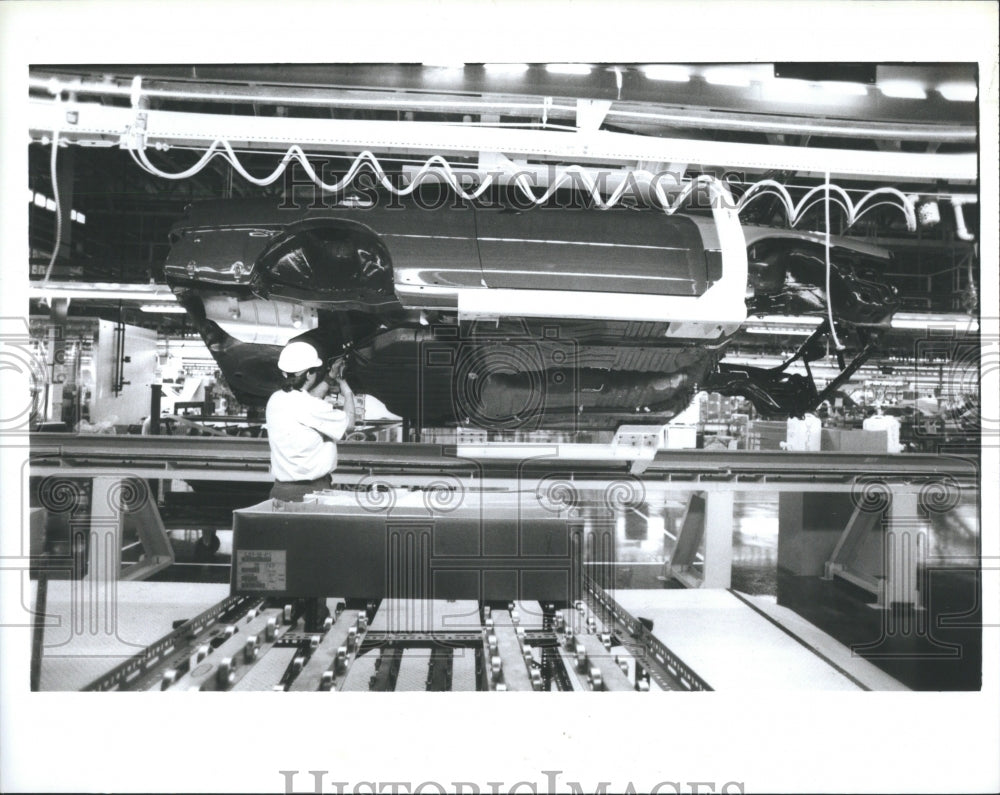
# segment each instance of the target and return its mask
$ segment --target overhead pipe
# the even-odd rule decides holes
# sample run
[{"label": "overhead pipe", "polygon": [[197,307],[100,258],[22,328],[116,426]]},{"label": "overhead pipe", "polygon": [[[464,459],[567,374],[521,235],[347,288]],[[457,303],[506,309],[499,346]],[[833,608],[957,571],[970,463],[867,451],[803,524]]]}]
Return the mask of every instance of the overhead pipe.
[{"label": "overhead pipe", "polygon": [[[141,86],[145,97],[193,102],[248,103],[274,105],[393,109],[426,112],[474,114],[486,111],[492,114],[514,116],[530,114],[548,118],[572,119],[576,116],[577,100],[562,101],[549,96],[526,99],[477,97],[473,99],[442,94],[393,94],[387,91],[261,86],[206,86],[195,89],[181,82],[158,81]],[[937,123],[929,124],[816,119],[783,115],[779,117],[756,113],[728,112],[711,107],[655,110],[642,109],[640,104],[625,101],[612,104],[607,113],[608,123],[634,122],[722,130],[752,130],[757,132],[953,143],[975,143],[978,133],[974,126]],[[29,77],[29,88],[54,94],[67,94],[132,97],[134,86],[79,78]]]},{"label": "overhead pipe", "polygon": [[[53,129],[61,128],[61,137],[74,141],[112,136],[140,153],[148,146],[211,144],[228,141],[280,144],[305,144],[312,148],[357,149],[403,149],[449,153],[503,152],[507,155],[559,156],[589,163],[606,161],[712,163],[734,168],[778,169],[864,177],[881,177],[975,181],[978,175],[977,153],[938,154],[806,148],[683,139],[665,139],[599,130],[587,133],[474,126],[433,122],[400,123],[392,121],[260,117],[122,108],[75,102],[33,101],[28,102],[29,129],[35,138],[47,137]],[[142,116],[146,129],[137,127]]]},{"label": "overhead pipe", "polygon": [[976,197],[960,196],[952,196],[951,201],[953,206],[956,226],[956,234],[958,238],[964,241],[971,242],[975,241],[975,235],[969,232],[965,223],[963,208],[966,203],[977,203]]}]

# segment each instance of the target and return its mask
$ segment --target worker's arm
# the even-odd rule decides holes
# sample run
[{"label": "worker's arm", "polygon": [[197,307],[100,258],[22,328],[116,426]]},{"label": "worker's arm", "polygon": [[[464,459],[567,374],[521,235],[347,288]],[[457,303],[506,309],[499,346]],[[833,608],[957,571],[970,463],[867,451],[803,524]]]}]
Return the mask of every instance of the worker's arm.
[{"label": "worker's arm", "polygon": [[[332,365],[327,378],[317,382],[308,392],[313,397],[318,399],[306,416],[301,418],[302,423],[313,428],[334,441],[339,440],[352,431],[355,425],[355,404],[353,392],[343,377],[344,363],[342,359]],[[344,401],[343,410],[333,407],[333,398],[328,396],[331,382],[335,382]]]},{"label": "worker's arm", "polygon": [[323,383],[328,384],[335,382],[343,401],[343,411],[346,416],[346,427],[342,435],[350,433],[355,428],[356,412],[354,394],[344,377],[344,371],[347,360],[341,356],[332,363],[327,377]]},{"label": "worker's arm", "polygon": [[351,432],[355,426],[356,415],[355,402],[353,392],[344,378],[340,377],[337,380],[340,393],[343,399],[343,412],[346,414],[347,424],[345,435]]},{"label": "worker's arm", "polygon": [[353,425],[353,420],[346,412],[336,408],[327,401],[318,398],[308,404],[298,418],[301,423],[316,430],[324,436],[334,441],[340,440],[348,432]]}]

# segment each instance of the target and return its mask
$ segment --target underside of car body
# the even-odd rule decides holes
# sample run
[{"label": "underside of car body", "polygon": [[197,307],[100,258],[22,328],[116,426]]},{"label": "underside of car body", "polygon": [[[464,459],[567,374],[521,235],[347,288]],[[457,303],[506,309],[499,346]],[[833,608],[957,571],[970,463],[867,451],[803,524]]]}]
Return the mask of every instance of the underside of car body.
[{"label": "underside of car body", "polygon": [[[393,413],[421,427],[468,425],[490,430],[613,429],[623,423],[663,424],[683,410],[699,388],[748,397],[764,416],[802,415],[824,397],[813,383],[807,365],[826,353],[821,340],[834,329],[861,359],[870,355],[898,304],[895,290],[883,277],[889,254],[860,241],[831,237],[828,274],[825,238],[817,233],[742,224],[726,209],[687,214],[635,209],[540,208],[528,211],[461,205],[431,209],[409,206],[277,206],[262,200],[208,202],[192,206],[171,234],[172,248],[163,271],[240,402],[259,407],[279,385],[278,352],[293,337],[313,341],[324,358],[347,354],[346,378],[354,390],[376,397]],[[749,315],[790,315],[823,318],[814,335],[781,367],[768,370],[728,365],[721,359]],[[806,376],[787,371],[796,360],[805,364]],[[854,367],[838,351],[845,374]]]}]

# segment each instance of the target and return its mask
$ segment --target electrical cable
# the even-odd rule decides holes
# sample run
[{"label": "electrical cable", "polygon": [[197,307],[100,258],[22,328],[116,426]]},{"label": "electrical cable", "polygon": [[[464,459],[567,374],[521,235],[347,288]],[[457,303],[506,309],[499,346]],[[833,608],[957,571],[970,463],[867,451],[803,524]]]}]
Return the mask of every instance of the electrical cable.
[{"label": "electrical cable", "polygon": [[41,286],[47,285],[61,245],[62,225],[61,203],[57,175],[57,156],[59,141],[59,130],[57,126],[53,131],[53,135],[51,143],[50,172],[55,206],[56,228],[55,238],[51,255]]},{"label": "electrical cable", "polygon": [[830,173],[826,172],[824,187],[826,196],[825,207],[825,248],[826,282],[825,286],[829,331],[836,350],[842,352],[845,348],[840,342],[836,332],[833,316],[831,292],[831,274],[832,266],[830,253],[831,249],[830,234]]},{"label": "electrical cable", "polygon": [[[865,207],[877,196],[888,195],[899,199],[899,205],[892,202],[880,202],[899,208],[903,214],[909,230],[915,232],[917,223],[914,204],[911,198],[894,188],[888,187],[877,188],[866,192],[855,204],[844,189],[839,186],[830,184],[828,178],[824,185],[814,187],[807,192],[796,205],[784,185],[771,179],[765,179],[751,185],[742,195],[737,205],[737,210],[741,211],[762,195],[776,196],[781,200],[786,210],[789,224],[794,227],[817,201],[831,201],[830,190],[836,191],[837,196],[834,200],[843,208],[846,215],[847,227],[851,226],[872,207]],[[821,191],[824,197],[816,199],[812,198]]]},{"label": "electrical cable", "polygon": [[[465,200],[475,200],[494,184],[494,174],[487,173],[476,189],[470,192],[463,188],[447,160],[439,155],[432,156],[423,163],[407,187],[397,188],[391,181],[374,154],[366,149],[357,155],[343,178],[335,183],[326,183],[317,174],[305,152],[296,144],[287,149],[275,169],[267,177],[255,177],[247,171],[228,140],[216,138],[195,164],[180,172],[167,172],[155,166],[146,155],[145,125],[137,117],[137,124],[128,128],[125,138],[137,142],[128,149],[134,161],[147,172],[162,178],[178,180],[188,178],[202,170],[213,157],[221,156],[248,182],[262,187],[270,185],[280,178],[291,162],[297,161],[312,182],[325,191],[337,193],[349,186],[367,164],[383,188],[398,196],[407,196],[417,189],[425,176],[434,169],[443,170],[448,186]],[[817,201],[825,200],[829,211],[830,189],[839,194],[835,200],[845,213],[848,227],[876,206],[894,206],[902,210],[909,230],[916,230],[916,216],[912,199],[894,188],[884,187],[868,191],[855,203],[843,188],[829,183],[810,189],[796,205],[785,186],[771,179],[765,179],[751,185],[740,198],[736,206],[737,214],[762,195],[776,196],[784,205],[790,226],[794,227]],[[574,165],[566,168],[551,186],[539,196],[534,190],[527,175],[520,173],[514,177],[513,184],[526,199],[536,205],[545,203],[557,190],[567,184],[582,183],[597,208],[608,209],[616,205],[633,180],[623,180],[607,200],[603,198],[597,184],[586,169]],[[697,184],[711,185],[715,197],[729,199],[729,195],[715,178],[702,175],[688,182],[673,203],[669,200],[656,175],[644,168],[628,172],[633,179],[645,178],[649,182],[662,209],[669,214],[675,212]],[[899,200],[899,204],[883,201],[866,207],[873,198],[882,195],[889,195]],[[825,198],[812,198],[822,190]]]},{"label": "electrical cable", "polygon": [[[956,194],[952,191],[922,191],[918,194],[921,200],[935,199],[939,200],[948,199]],[[731,186],[741,186],[745,189],[756,184],[756,182],[747,181],[735,179],[732,175],[727,175],[727,183]],[[814,185],[784,182],[783,184],[787,189],[791,189],[804,191],[809,190],[815,187]],[[847,194],[864,194],[869,192],[869,189],[848,187],[843,189]],[[178,144],[174,144],[174,148],[183,148]]]},{"label": "electrical cable", "polygon": [[[391,181],[374,154],[366,150],[358,154],[342,179],[328,184],[317,174],[305,152],[297,145],[290,146],[275,169],[266,177],[256,177],[248,172],[227,140],[217,138],[194,165],[180,172],[166,172],[154,165],[147,157],[143,131],[138,130],[140,145],[129,149],[132,159],[146,172],[162,178],[176,180],[189,178],[202,170],[213,157],[221,156],[248,182],[262,187],[272,184],[279,179],[292,161],[298,162],[312,182],[324,191],[336,193],[347,188],[366,165],[385,189],[394,195],[405,197],[414,192],[428,173],[439,169],[444,172],[446,183],[462,198],[471,201],[478,198],[494,184],[495,176],[488,173],[476,189],[470,192],[464,189],[448,161],[440,155],[435,155],[426,160],[406,187],[398,188]],[[527,200],[537,205],[544,204],[560,187],[581,183],[599,209],[608,209],[616,205],[630,185],[627,180],[621,182],[607,200],[603,198],[598,184],[586,169],[574,165],[566,168],[555,181],[539,197],[526,174],[517,174],[512,183]],[[656,197],[662,209],[669,214],[674,213],[698,185],[707,185],[715,197],[731,203],[731,198],[721,182],[714,177],[701,175],[686,183],[672,203],[653,172],[642,169],[630,172],[634,178],[646,178],[653,186]],[[138,131],[131,127],[128,136]]]}]

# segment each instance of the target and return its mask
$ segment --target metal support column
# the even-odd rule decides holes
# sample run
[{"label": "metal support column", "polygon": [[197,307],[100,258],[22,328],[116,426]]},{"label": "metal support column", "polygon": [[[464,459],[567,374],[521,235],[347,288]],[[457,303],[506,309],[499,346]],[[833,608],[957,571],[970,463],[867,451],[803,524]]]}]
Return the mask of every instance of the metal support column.
[{"label": "metal support column", "polygon": [[[117,586],[120,578],[121,556],[121,477],[102,476],[93,478],[89,521],[71,522],[74,554],[87,554],[85,568],[82,562],[73,568],[78,571],[87,571],[73,586],[73,634],[78,635],[90,634],[95,635],[104,634],[114,639],[117,633]],[[86,543],[76,543],[76,537],[83,534]]]},{"label": "metal support column", "polygon": [[[689,587],[729,588],[731,584],[732,551],[734,522],[733,517],[734,496],[732,491],[712,491],[691,494],[674,551],[667,567],[666,575]],[[698,576],[696,563],[701,562],[701,577]],[[704,545],[704,556],[699,556],[699,550]]]},{"label": "metal support column", "polygon": [[[155,501],[145,481],[137,478],[99,476],[93,478],[90,524],[90,546],[88,576],[93,582],[112,583],[122,580],[135,580],[144,579],[172,564],[175,558],[170,540],[160,517]],[[126,526],[134,526],[143,550],[140,561],[122,568],[122,540]]]},{"label": "metal support column", "polygon": [[731,574],[733,551],[733,521],[734,495],[733,491],[716,491],[706,493],[704,575],[702,587],[717,588],[729,588],[731,584]]},{"label": "metal support column", "polygon": [[925,561],[927,548],[926,526],[920,512],[918,493],[912,487],[886,490],[885,507],[876,509],[857,506],[824,567],[824,579],[838,577],[870,592],[877,597],[876,607],[886,608],[896,605],[920,607],[919,565]]},{"label": "metal support column", "polygon": [[706,510],[705,498],[703,494],[696,493],[689,496],[686,508],[680,523],[680,528],[673,551],[665,567],[665,578],[677,580],[687,587],[698,587],[700,583],[694,574],[694,568],[704,535]]},{"label": "metal support column", "polygon": [[158,383],[151,384],[151,393],[149,423],[149,431],[150,435],[159,435],[160,429],[162,385]]},{"label": "metal support column", "polygon": [[887,512],[887,524],[885,530],[885,577],[879,599],[880,607],[891,607],[897,604],[914,607],[920,607],[920,591],[918,579],[918,568],[921,557],[925,558],[927,549],[926,529],[919,520],[918,494],[911,490],[902,490],[894,493]]}]

